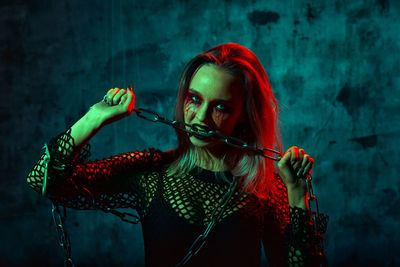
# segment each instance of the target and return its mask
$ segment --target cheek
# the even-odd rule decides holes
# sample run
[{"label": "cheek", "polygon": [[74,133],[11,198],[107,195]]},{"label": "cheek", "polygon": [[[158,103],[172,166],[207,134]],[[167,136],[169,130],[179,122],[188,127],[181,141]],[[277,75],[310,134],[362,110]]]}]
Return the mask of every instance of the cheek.
[{"label": "cheek", "polygon": [[186,101],[184,107],[185,116],[186,118],[190,117],[196,112],[197,108],[196,104],[192,103],[188,101]]},{"label": "cheek", "polygon": [[217,125],[220,125],[229,117],[228,114],[225,113],[218,110],[217,109],[214,113],[214,120]]},{"label": "cheek", "polygon": [[189,116],[188,115],[190,109],[190,106],[186,106],[185,109],[185,116]]}]

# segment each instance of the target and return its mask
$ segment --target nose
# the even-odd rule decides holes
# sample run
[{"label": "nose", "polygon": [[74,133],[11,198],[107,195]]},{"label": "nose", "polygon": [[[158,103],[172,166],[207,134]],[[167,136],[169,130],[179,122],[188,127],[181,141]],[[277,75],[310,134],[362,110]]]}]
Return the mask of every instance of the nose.
[{"label": "nose", "polygon": [[198,111],[196,115],[198,121],[207,124],[208,118],[209,120],[208,115],[208,106],[206,105],[202,105]]}]

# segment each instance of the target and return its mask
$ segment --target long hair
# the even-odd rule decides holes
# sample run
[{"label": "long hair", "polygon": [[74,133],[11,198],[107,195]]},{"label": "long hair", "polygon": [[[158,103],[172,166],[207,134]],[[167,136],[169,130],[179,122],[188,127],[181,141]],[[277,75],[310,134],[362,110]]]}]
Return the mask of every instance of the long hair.
[{"label": "long hair", "polygon": [[[250,146],[256,146],[260,148],[268,148],[277,149],[282,155],[282,142],[278,124],[278,107],[265,71],[255,54],[245,47],[235,43],[226,43],[212,48],[205,52],[198,55],[189,61],[182,72],[175,109],[174,120],[184,121],[184,103],[190,83],[196,71],[205,64],[214,64],[220,67],[240,80],[245,91],[244,104],[245,121],[236,125],[231,135],[244,141]],[[233,175],[240,178],[245,192],[254,195],[261,200],[266,199],[276,178],[275,174],[277,170],[273,160],[265,158],[252,152],[237,149],[234,153],[227,153],[223,158],[230,168]],[[178,146],[175,151],[177,160],[173,161],[166,172],[170,175],[188,173],[199,163],[199,158],[187,135],[177,129]]]}]

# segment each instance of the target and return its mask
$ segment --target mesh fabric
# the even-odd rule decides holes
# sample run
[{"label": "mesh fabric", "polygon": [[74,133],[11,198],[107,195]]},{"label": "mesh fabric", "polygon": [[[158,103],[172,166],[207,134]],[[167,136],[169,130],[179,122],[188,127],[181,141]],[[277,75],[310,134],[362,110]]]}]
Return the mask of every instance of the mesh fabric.
[{"label": "mesh fabric", "polygon": [[[211,214],[229,187],[229,183],[217,183],[197,178],[194,174],[188,173],[179,177],[166,175],[162,151],[151,148],[147,150],[124,153],[100,160],[90,161],[90,146],[76,147],[69,130],[51,139],[48,145],[51,159],[48,165],[47,189],[46,196],[57,204],[78,210],[95,209],[104,210],[122,208],[131,208],[136,210],[141,218],[146,215],[157,190],[161,188],[163,198],[179,217],[183,218],[190,224],[204,226],[208,224]],[[319,238],[315,234],[309,212],[298,208],[289,208],[286,189],[281,179],[277,176],[275,187],[262,205],[252,196],[248,196],[241,190],[235,191],[232,198],[220,219],[222,220],[231,214],[237,212],[244,216],[256,218],[259,222],[260,230],[260,238],[263,242],[268,262],[273,266],[281,266],[286,264],[290,266],[306,266],[317,265],[320,253],[317,245]],[[42,189],[45,165],[44,160],[44,152],[36,164],[28,175],[27,181],[30,187],[40,193]],[[262,206],[263,212],[259,212]]]}]

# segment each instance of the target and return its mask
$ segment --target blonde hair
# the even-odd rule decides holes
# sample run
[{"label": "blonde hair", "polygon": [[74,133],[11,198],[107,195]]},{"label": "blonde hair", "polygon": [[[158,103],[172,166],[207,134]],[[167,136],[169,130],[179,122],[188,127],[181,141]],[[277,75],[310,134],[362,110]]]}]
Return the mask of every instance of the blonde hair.
[{"label": "blonde hair", "polygon": [[[277,149],[282,155],[282,141],[278,126],[278,107],[265,71],[258,59],[250,50],[236,43],[227,43],[215,47],[198,55],[189,61],[182,72],[175,108],[174,120],[184,121],[183,111],[185,98],[193,75],[200,67],[206,64],[215,64],[239,79],[245,92],[245,98],[244,109],[246,120],[236,126],[231,135],[244,141],[250,146],[255,146],[259,148],[268,148]],[[260,199],[266,199],[276,177],[275,173],[277,169],[273,161],[249,151],[231,148],[222,158],[229,168],[232,174],[240,178],[246,193],[255,195]],[[181,175],[190,171],[202,163],[197,150],[191,143],[187,135],[177,129],[178,146],[174,152],[175,159],[166,170],[169,176]]]}]

